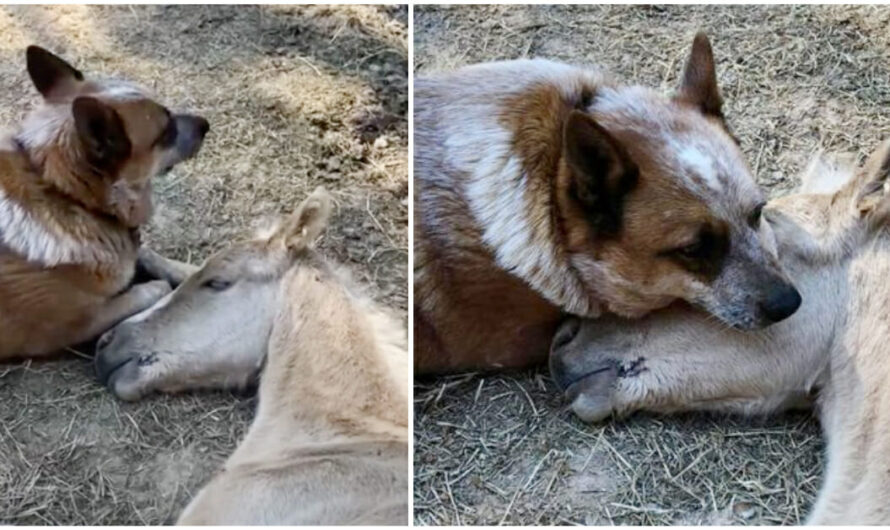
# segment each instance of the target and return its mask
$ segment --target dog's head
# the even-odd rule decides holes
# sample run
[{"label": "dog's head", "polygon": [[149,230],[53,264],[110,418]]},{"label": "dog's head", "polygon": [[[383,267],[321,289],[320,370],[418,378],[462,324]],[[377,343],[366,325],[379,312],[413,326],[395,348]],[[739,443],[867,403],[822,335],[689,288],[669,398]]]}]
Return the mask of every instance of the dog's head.
[{"label": "dog's head", "polygon": [[130,228],[147,222],[151,212],[151,178],[196,154],[210,126],[203,117],[187,114],[175,114],[153,99],[144,89],[126,81],[89,79],[64,60],[37,46],[27,48],[27,70],[34,85],[43,97],[43,101],[26,118],[17,136],[18,141],[27,152],[36,171],[41,173],[46,182],[91,209],[115,217]]},{"label": "dog's head", "polygon": [[760,217],[764,200],[723,117],[710,44],[702,33],[696,37],[678,93],[669,100],[641,87],[603,87],[592,94],[590,100],[569,115],[564,125],[564,174],[558,194],[569,257],[587,287],[615,313],[635,317],[679,298],[696,304],[732,326],[743,329],[759,328],[789,317],[800,305],[800,296],[778,265],[773,234]]}]

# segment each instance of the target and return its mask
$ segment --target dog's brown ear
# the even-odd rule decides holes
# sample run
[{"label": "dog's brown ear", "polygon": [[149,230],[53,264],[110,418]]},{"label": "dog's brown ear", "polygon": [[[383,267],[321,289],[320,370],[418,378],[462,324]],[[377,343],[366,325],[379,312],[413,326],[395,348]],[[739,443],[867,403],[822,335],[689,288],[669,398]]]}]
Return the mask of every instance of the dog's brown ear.
[{"label": "dog's brown ear", "polygon": [[564,149],[565,159],[572,174],[572,180],[570,184],[570,195],[584,210],[595,232],[599,235],[613,235],[620,229],[624,196],[635,187],[638,179],[638,168],[630,158],[624,147],[589,115],[579,110],[574,110],[569,115],[564,130]]},{"label": "dog's brown ear", "polygon": [[322,187],[317,187],[301,204],[284,225],[281,235],[288,250],[299,251],[312,246],[317,238],[327,226],[332,208],[332,199],[329,193]]},{"label": "dog's brown ear", "polygon": [[84,80],[83,74],[65,61],[52,53],[40,47],[32,45],[27,48],[26,53],[27,70],[37,90],[47,99],[61,97],[75,93],[77,84]]},{"label": "dog's brown ear", "polygon": [[676,99],[691,105],[707,115],[723,119],[722,108],[722,99],[720,95],[717,82],[715,65],[711,45],[707,37],[703,32],[698,32],[694,39],[692,49],[687,61]]},{"label": "dog's brown ear", "polygon": [[114,109],[95,98],[86,96],[75,98],[72,108],[76,130],[84,148],[88,163],[97,170],[111,170],[124,161],[130,156],[132,146],[129,140],[122,120]]}]

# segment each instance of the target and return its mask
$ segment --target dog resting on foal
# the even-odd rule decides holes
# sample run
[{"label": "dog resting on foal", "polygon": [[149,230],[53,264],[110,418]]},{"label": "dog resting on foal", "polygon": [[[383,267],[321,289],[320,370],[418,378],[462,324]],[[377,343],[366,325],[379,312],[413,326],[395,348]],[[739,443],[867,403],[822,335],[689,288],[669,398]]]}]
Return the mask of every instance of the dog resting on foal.
[{"label": "dog resting on foal", "polygon": [[194,388],[245,386],[265,362],[260,380],[258,412],[249,432],[220,473],[195,497],[179,519],[182,524],[408,524],[408,430],[411,375],[404,324],[354,289],[342,273],[331,266],[310,246],[326,225],[332,202],[324,190],[315,190],[289,219],[271,232],[220,251],[154,307],[122,323],[99,339],[97,374],[118,397],[133,400],[153,391],[171,392]]},{"label": "dog resting on foal", "polygon": [[702,33],[694,41],[678,93],[670,99],[644,87],[620,85],[601,72],[542,60],[509,61],[481,64],[419,78],[415,81],[415,253],[414,276],[415,367],[418,373],[517,367],[545,361],[549,344],[563,313],[595,318],[605,311],[635,318],[680,299],[696,304],[727,324],[742,329],[758,329],[788,317],[799,306],[800,296],[778,267],[770,230],[759,222],[763,198],[724,120],[711,46]]},{"label": "dog resting on foal", "polygon": [[610,319],[565,322],[553,339],[550,370],[580,418],[590,422],[639,410],[670,412],[686,410],[712,410],[751,414],[766,413],[808,403],[813,398],[827,442],[827,466],[823,486],[807,522],[814,524],[890,524],[890,350],[890,287],[890,179],[890,143],[886,143],[871,156],[861,171],[841,162],[816,161],[805,174],[801,192],[772,201],[763,214],[775,233],[781,263],[802,292],[803,304],[794,316],[765,330],[748,333],[735,331],[688,307],[671,308],[637,321]]},{"label": "dog resting on foal", "polygon": [[142,89],[126,81],[89,79],[71,65],[40,47],[27,48],[27,67],[31,80],[44,99],[12,134],[0,136],[0,359],[45,355],[95,337],[123,319],[150,306],[171,290],[165,281],[155,281],[130,287],[139,250],[138,227],[148,221],[151,213],[151,178],[196,154],[209,127],[205,119],[191,115],[175,115],[154,100]]}]

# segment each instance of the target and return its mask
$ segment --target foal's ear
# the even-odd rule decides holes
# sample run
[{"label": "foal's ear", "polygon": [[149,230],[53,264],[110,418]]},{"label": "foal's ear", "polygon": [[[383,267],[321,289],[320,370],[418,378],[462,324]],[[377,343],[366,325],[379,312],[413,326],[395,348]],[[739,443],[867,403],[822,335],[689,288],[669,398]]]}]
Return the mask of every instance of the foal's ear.
[{"label": "foal's ear", "polygon": [[327,226],[332,208],[332,199],[329,193],[322,187],[318,187],[303,202],[283,226],[283,237],[285,245],[288,249],[298,251],[312,246],[317,238]]},{"label": "foal's ear", "polygon": [[856,197],[856,208],[862,216],[875,212],[881,219],[885,219],[890,212],[890,172],[890,140],[886,140],[871,154],[866,162],[862,172],[862,180],[858,183],[859,187]]}]

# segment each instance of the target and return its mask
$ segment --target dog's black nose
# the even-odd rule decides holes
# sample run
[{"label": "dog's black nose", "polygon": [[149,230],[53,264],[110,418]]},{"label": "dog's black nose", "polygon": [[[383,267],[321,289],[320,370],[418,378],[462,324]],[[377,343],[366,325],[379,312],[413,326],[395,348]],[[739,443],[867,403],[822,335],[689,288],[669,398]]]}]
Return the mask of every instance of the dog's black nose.
[{"label": "dog's black nose", "polygon": [[760,305],[764,315],[773,323],[781,321],[789,317],[797,311],[802,301],[801,294],[792,286],[788,284],[784,286],[773,290]]},{"label": "dog's black nose", "polygon": [[205,118],[198,117],[197,119],[198,125],[198,129],[202,137],[206,136],[209,131],[210,127],[209,123]]}]

